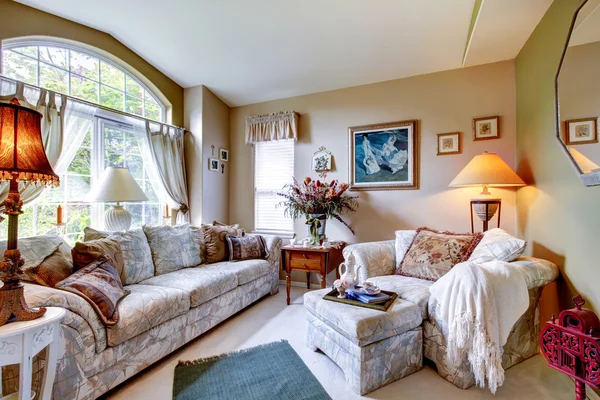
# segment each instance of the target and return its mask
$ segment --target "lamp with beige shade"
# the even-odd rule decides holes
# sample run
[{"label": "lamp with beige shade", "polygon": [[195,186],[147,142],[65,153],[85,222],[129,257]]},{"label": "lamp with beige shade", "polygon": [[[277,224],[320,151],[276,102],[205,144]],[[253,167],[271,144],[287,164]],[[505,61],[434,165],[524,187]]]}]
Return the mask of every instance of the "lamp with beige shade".
[{"label": "lamp with beige shade", "polygon": [[496,197],[492,197],[487,187],[506,187],[525,186],[526,184],[497,154],[485,152],[483,154],[475,156],[454,179],[449,185],[449,187],[459,187],[482,186],[481,197],[471,199],[471,226],[472,232],[474,232],[473,219],[473,210],[483,222],[483,231],[487,231],[489,222],[498,211],[498,228],[500,224],[501,199]]},{"label": "lamp with beige shade", "polygon": [[139,202],[148,201],[148,199],[128,169],[123,167],[109,166],[105,170],[100,180],[100,182],[91,193],[89,197],[90,201],[116,203],[113,207],[105,212],[105,228],[111,231],[124,231],[129,229],[131,225],[131,214],[119,203],[124,202]]}]

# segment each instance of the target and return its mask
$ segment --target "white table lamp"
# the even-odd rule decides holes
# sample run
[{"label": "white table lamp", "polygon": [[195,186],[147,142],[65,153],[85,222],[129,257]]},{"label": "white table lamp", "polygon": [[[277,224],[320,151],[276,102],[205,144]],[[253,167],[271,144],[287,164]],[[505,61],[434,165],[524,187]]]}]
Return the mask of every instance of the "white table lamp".
[{"label": "white table lamp", "polygon": [[[487,186],[502,187],[526,186],[526,184],[497,154],[485,152],[483,154],[475,156],[454,179],[448,186],[453,187],[482,186],[481,197],[471,199],[471,215],[473,210],[483,222],[483,229],[485,232],[488,228],[488,223],[500,208],[501,204],[501,199],[492,197]],[[498,227],[500,224],[500,212],[498,218]],[[471,226],[474,231],[472,217],[471,216]]]},{"label": "white table lamp", "polygon": [[89,196],[90,201],[96,202],[115,203],[112,207],[105,212],[105,228],[111,231],[124,231],[130,228],[132,219],[131,214],[119,203],[124,202],[139,202],[148,201],[148,199],[127,168],[110,166],[106,168],[98,184]]}]

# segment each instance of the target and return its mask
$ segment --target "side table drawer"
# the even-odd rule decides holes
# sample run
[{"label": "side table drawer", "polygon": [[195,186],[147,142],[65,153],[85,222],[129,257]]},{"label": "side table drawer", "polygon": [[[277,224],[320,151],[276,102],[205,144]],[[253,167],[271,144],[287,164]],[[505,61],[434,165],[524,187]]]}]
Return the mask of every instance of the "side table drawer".
[{"label": "side table drawer", "polygon": [[293,260],[301,260],[308,261],[308,260],[320,262],[321,258],[321,254],[312,252],[292,251],[290,257]]},{"label": "side table drawer", "polygon": [[311,270],[320,271],[321,266],[321,262],[320,259],[318,260],[293,259],[291,259],[290,262],[290,267],[293,269],[309,269]]}]

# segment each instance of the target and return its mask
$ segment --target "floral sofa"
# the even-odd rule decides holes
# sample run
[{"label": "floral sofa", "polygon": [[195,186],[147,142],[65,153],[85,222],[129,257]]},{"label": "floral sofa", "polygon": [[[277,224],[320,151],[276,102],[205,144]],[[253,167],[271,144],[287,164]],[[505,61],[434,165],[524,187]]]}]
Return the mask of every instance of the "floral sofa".
[{"label": "floral sofa", "polygon": [[[205,264],[160,275],[124,287],[131,292],[118,303],[120,321],[114,326],[104,326],[90,305],[77,294],[25,282],[25,295],[27,303],[32,306],[52,306],[66,309],[66,315],[61,325],[65,351],[59,358],[53,394],[53,399],[68,400],[94,399],[121,383],[266,295],[278,293],[279,284],[279,267],[281,239],[274,236],[264,236],[269,254],[268,259]],[[28,254],[32,257],[44,257],[44,248],[55,248],[63,240],[58,237],[45,236],[23,239],[18,243],[24,257]],[[18,383],[18,368],[3,369],[3,393],[10,393],[16,390]],[[34,364],[34,371],[42,367],[45,361],[42,351],[41,356]]]},{"label": "floral sofa", "polygon": [[[420,306],[423,332],[423,355],[436,364],[438,374],[456,386],[465,389],[473,385],[475,380],[466,356],[460,363],[454,364],[446,358],[446,349],[448,330],[446,323],[436,316],[437,303],[430,301],[429,287],[434,283],[431,281],[394,274],[396,270],[396,241],[386,241],[356,244],[348,246],[343,250],[346,260],[352,253],[360,266],[358,280],[361,284],[368,279],[384,290],[397,292],[399,298]],[[539,300],[543,287],[557,278],[558,270],[555,265],[547,261],[530,257],[519,257],[512,263],[523,269],[529,293],[530,304],[528,309],[514,325],[503,350],[503,368],[506,369],[534,355],[539,352],[538,338],[540,329],[539,322]]]}]

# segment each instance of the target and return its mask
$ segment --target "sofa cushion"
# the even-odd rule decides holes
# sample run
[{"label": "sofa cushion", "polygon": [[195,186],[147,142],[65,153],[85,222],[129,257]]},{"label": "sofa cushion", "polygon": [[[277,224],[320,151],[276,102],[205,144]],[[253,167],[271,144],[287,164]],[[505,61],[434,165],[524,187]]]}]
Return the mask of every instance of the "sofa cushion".
[{"label": "sofa cushion", "polygon": [[236,274],[238,281],[238,285],[243,285],[269,273],[271,269],[269,262],[265,260],[260,260],[251,260],[232,262],[222,262],[203,266],[202,268],[206,270],[221,271],[229,271]]},{"label": "sofa cushion", "polygon": [[24,269],[24,274],[32,281],[40,285],[50,287],[54,287],[61,281],[65,279],[73,273],[73,264],[70,251],[63,246],[59,246],[56,250],[42,261],[39,265]]},{"label": "sofa cushion", "polygon": [[190,228],[194,242],[195,242],[199,249],[200,255],[200,264],[205,263],[206,259],[206,246],[204,237],[204,233],[202,227],[190,226]]},{"label": "sofa cushion", "polygon": [[162,323],[185,313],[190,309],[190,299],[188,293],[180,289],[166,287],[134,284],[126,287],[131,293],[118,304],[118,311],[120,315],[120,321],[115,325],[107,327],[107,340],[109,346],[116,346]]},{"label": "sofa cushion", "polygon": [[154,276],[154,267],[150,248],[146,237],[142,229],[138,228],[122,232],[109,232],[99,231],[89,227],[84,228],[85,237],[84,240],[86,241],[109,237],[114,237],[118,239],[120,244],[123,255],[125,280],[122,279],[123,284],[126,285],[138,283],[143,280]]},{"label": "sofa cushion", "polygon": [[202,267],[196,267],[176,271],[144,280],[139,284],[181,289],[190,296],[190,307],[196,307],[204,303],[209,300],[237,287],[238,281],[236,273],[222,269],[209,269]]},{"label": "sofa cushion", "polygon": [[92,240],[85,242],[76,242],[75,245],[71,251],[73,262],[73,269],[76,271],[88,265],[96,260],[103,255],[108,256],[112,261],[114,266],[117,270],[122,281],[125,280],[123,255],[119,241],[117,238],[108,237],[100,239]]},{"label": "sofa cushion", "polygon": [[236,236],[241,236],[242,231],[240,229],[224,225],[213,226],[209,225],[202,225],[206,248],[206,263],[213,263],[223,261],[227,259],[227,250],[226,237],[227,235]]},{"label": "sofa cushion", "polygon": [[[22,238],[18,239],[18,248],[24,261],[22,269],[26,269],[37,266],[47,257],[53,253],[60,246],[68,246],[64,240],[61,237],[53,235],[43,235],[39,236],[35,236]],[[0,254],[3,254],[7,247],[7,240],[0,240]]]},{"label": "sofa cushion", "polygon": [[201,264],[199,245],[195,242],[189,225],[188,224],[173,226],[150,226],[144,225],[143,229],[148,241],[150,247],[155,269],[154,275],[160,275],[185,268],[197,266]]},{"label": "sofa cushion", "polygon": [[479,262],[487,262],[495,259],[501,261],[510,262],[516,259],[523,254],[526,246],[526,241],[515,237],[500,228],[494,228],[485,232],[483,237],[471,255],[468,261]]},{"label": "sofa cushion", "polygon": [[248,235],[241,237],[226,235],[226,242],[228,249],[228,261],[241,261],[255,259],[267,259],[269,256],[264,238],[260,235]]},{"label": "sofa cushion", "polygon": [[395,249],[396,269],[399,269],[402,262],[413,241],[416,234],[416,230],[399,230],[395,232]]},{"label": "sofa cushion", "polygon": [[304,296],[304,305],[307,310],[320,320],[355,344],[361,347],[411,330],[421,325],[422,321],[420,307],[407,300],[396,300],[386,312],[325,300],[322,297],[331,290],[324,289],[307,292]]},{"label": "sofa cushion", "polygon": [[428,315],[428,303],[430,296],[429,288],[434,282],[422,279],[408,277],[397,275],[392,275],[388,276],[382,276],[369,278],[368,281],[373,283],[383,290],[390,291],[397,293],[400,298],[407,300],[419,306],[421,313],[422,319],[426,319]]}]

